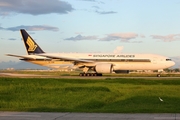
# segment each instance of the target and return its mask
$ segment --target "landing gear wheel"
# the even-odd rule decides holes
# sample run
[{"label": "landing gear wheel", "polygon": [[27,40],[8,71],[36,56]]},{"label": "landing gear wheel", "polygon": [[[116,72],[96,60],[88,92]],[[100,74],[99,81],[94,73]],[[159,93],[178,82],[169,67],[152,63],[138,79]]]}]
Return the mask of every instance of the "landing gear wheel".
[{"label": "landing gear wheel", "polygon": [[80,73],[79,76],[86,76],[86,74],[84,73]]},{"label": "landing gear wheel", "polygon": [[97,76],[102,76],[102,73],[97,73]]},{"label": "landing gear wheel", "polygon": [[102,73],[80,73],[79,76],[102,76]]},{"label": "landing gear wheel", "polygon": [[95,73],[93,73],[92,76],[97,76],[97,74]]},{"label": "landing gear wheel", "polygon": [[161,77],[161,75],[159,74],[157,74],[157,77]]}]

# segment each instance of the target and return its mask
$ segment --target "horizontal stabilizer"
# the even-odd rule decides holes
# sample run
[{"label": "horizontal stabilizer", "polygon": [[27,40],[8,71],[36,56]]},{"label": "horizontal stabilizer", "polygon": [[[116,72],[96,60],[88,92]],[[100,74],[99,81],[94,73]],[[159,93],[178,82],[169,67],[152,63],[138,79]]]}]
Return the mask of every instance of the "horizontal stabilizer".
[{"label": "horizontal stabilizer", "polygon": [[18,55],[10,54],[6,54],[6,56],[11,56],[20,58],[25,59],[46,59],[48,58],[40,56],[32,55]]}]

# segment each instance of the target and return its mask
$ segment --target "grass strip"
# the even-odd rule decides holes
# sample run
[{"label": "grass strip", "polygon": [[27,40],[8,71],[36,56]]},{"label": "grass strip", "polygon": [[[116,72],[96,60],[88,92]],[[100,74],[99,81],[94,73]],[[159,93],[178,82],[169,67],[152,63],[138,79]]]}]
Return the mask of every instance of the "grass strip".
[{"label": "grass strip", "polygon": [[[1,77],[0,80],[0,111],[19,111],[42,112],[88,112],[123,113],[180,113],[180,79],[164,79],[157,80],[145,79],[121,78],[100,80],[90,79],[69,79],[37,78],[5,78]],[[164,100],[162,102],[160,98]]]}]

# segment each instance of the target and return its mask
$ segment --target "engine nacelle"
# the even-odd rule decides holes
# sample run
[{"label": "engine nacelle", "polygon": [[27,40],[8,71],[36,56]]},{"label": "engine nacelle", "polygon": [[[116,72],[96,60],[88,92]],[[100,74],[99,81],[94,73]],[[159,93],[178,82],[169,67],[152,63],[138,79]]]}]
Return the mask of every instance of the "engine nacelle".
[{"label": "engine nacelle", "polygon": [[129,70],[114,70],[114,72],[118,74],[119,73],[120,74],[125,73],[123,74],[128,74],[129,72]]},{"label": "engine nacelle", "polygon": [[102,64],[97,64],[95,67],[95,71],[98,73],[112,73],[112,68],[113,68],[112,64],[106,63],[100,63]]}]

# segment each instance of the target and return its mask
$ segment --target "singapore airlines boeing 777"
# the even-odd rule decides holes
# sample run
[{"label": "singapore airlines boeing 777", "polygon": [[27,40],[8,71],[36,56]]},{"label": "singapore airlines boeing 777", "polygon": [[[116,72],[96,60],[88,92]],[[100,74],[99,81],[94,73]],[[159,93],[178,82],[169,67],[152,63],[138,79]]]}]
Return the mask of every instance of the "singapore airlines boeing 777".
[{"label": "singapore airlines boeing 777", "polygon": [[171,59],[160,55],[152,54],[124,54],[118,53],[120,54],[102,53],[47,53],[43,51],[40,47],[27,32],[23,29],[20,30],[28,55],[21,55],[7,54],[8,56],[19,57],[21,61],[22,60],[36,64],[49,67],[58,68],[64,67],[67,66],[75,68],[82,68],[83,72],[78,75],[83,76],[102,76],[103,73],[110,73],[114,72],[116,73],[127,72],[128,74],[129,70],[160,70],[171,67],[175,64]]}]

